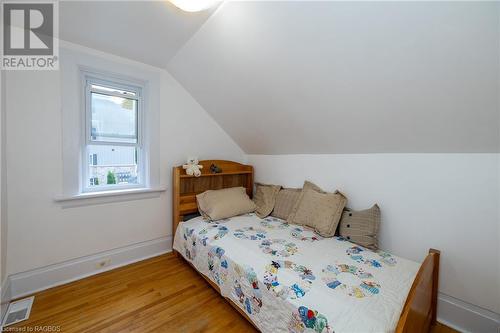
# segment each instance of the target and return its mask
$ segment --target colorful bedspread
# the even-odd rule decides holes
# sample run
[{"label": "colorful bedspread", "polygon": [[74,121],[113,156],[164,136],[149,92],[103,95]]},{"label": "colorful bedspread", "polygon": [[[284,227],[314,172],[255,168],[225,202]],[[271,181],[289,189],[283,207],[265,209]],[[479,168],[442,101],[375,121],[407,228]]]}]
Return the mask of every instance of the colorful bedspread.
[{"label": "colorful bedspread", "polygon": [[271,217],[260,219],[253,214],[249,214],[215,222],[208,223],[200,217],[181,223],[177,229],[174,241],[174,249],[178,251],[200,271],[219,286],[222,295],[229,298],[243,309],[262,332],[315,332],[319,333],[334,332],[393,332],[396,326],[408,293],[419,267],[417,263],[397,257],[385,252],[374,252],[338,237],[324,238],[303,227],[288,224],[282,220]]}]

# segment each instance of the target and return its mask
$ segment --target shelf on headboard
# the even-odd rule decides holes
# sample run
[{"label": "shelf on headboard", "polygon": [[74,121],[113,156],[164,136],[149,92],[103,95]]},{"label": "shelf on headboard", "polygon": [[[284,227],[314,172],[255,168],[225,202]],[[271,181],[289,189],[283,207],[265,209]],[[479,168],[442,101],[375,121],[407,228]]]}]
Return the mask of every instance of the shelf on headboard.
[{"label": "shelf on headboard", "polygon": [[183,174],[185,175],[180,175],[180,178],[195,178],[204,177],[217,176],[232,175],[245,174],[249,174],[253,173],[253,170],[248,171],[244,170],[242,171],[233,171],[217,173],[210,173],[202,174],[198,177],[196,177],[191,175]]}]

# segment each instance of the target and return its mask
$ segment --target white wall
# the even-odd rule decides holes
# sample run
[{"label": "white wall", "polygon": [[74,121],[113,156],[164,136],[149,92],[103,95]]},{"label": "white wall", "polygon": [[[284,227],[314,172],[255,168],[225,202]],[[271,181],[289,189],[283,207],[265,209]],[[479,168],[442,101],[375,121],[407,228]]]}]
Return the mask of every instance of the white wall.
[{"label": "white wall", "polygon": [[[201,158],[220,158],[242,161],[246,160],[243,152],[191,97],[167,72],[147,66],[147,70],[156,70],[160,75],[160,138],[159,147],[160,185],[167,185],[167,191],[156,197],[145,199],[69,208],[64,208],[53,199],[62,193],[63,186],[62,153],[63,149],[61,111],[61,74],[56,71],[14,71],[7,73],[6,80],[7,112],[6,116],[8,124],[7,133],[8,208],[9,234],[7,266],[8,275],[119,247],[171,235],[171,167],[180,164],[190,155],[197,155]],[[121,63],[137,70],[146,69],[145,65],[83,48],[77,52],[88,53],[98,58]]]},{"label": "white wall", "polygon": [[[5,143],[6,144],[5,136],[6,132],[5,130],[6,126],[5,117],[5,101],[6,101],[4,93],[5,87],[5,78],[3,70],[0,76],[0,89],[1,93],[0,108],[0,178],[0,289],[3,285],[6,277],[7,246],[7,209],[6,205],[7,201],[6,174]],[[3,295],[0,292],[0,297]]]},{"label": "white wall", "polygon": [[9,288],[7,282],[7,231],[8,227],[7,218],[7,203],[6,170],[6,157],[5,159],[6,135],[5,108],[6,104],[5,93],[5,78],[4,71],[0,71],[0,142],[0,319],[2,319],[6,311],[11,297]]},{"label": "white wall", "polygon": [[167,69],[198,101],[248,154],[378,153],[499,152],[498,93],[500,89],[499,70],[500,46],[500,1],[225,1],[190,40],[181,48],[168,64]]},{"label": "white wall", "polygon": [[338,189],[347,195],[350,207],[357,209],[367,208],[376,202],[381,206],[382,222],[380,233],[380,246],[406,258],[421,261],[431,247],[441,250],[442,258],[440,282],[440,292],[478,306],[499,313],[500,309],[499,269],[500,255],[498,226],[499,178],[498,154],[357,154],[349,155],[340,154],[336,155],[248,155],[248,162],[255,167],[256,181],[300,187],[305,179],[310,180],[327,190]]}]

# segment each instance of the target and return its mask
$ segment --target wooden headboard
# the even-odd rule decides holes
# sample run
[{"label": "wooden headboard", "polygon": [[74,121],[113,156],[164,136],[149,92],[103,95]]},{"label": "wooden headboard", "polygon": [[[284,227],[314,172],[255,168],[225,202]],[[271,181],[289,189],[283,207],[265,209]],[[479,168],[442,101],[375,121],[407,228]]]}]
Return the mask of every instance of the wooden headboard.
[{"label": "wooden headboard", "polygon": [[[196,201],[196,195],[205,191],[210,190],[241,186],[246,188],[247,194],[252,198],[253,190],[253,167],[249,165],[245,165],[235,162],[223,160],[205,160],[198,163],[203,165],[201,177],[191,176],[187,175],[181,165],[173,168],[173,196],[173,231],[172,235],[174,236],[179,222],[183,220],[183,216],[198,212]],[[211,173],[210,166],[214,164],[223,170],[221,173]]]}]

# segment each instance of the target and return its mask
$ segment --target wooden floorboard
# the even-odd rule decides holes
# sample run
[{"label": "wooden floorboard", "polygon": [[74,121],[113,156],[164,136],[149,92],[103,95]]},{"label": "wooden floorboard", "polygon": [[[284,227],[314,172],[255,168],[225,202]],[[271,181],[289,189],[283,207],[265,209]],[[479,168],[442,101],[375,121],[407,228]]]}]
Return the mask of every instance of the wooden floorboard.
[{"label": "wooden floorboard", "polygon": [[[41,332],[55,331],[60,332],[186,332],[256,332],[253,326],[249,323],[228,303],[192,268],[183,260],[171,254],[167,254],[120,268],[35,294],[35,300],[29,320],[7,328],[4,331]],[[443,325],[439,325],[433,329],[432,333],[451,333],[455,331]]]}]

